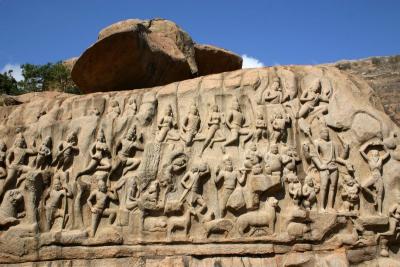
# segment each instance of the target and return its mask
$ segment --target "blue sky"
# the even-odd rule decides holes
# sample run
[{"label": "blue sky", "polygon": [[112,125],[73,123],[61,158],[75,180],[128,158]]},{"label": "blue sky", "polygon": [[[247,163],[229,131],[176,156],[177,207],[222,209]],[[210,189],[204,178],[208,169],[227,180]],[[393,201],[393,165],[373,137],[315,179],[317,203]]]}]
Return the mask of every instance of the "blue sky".
[{"label": "blue sky", "polygon": [[264,65],[313,64],[332,62],[342,59],[354,59],[374,56],[400,54],[400,1],[396,0],[371,1],[367,0],[317,0],[313,1],[299,0],[263,1],[215,0],[187,1],[162,0],[142,1],[130,0],[125,1],[95,0],[69,0],[65,1],[49,0],[0,0],[0,70],[23,63],[44,64],[80,55],[86,48],[96,40],[98,31],[111,23],[130,18],[144,18],[163,17],[174,21],[190,34],[196,42],[216,45],[233,51],[239,54],[254,58],[253,62],[246,60],[247,64],[257,65],[257,60]]}]

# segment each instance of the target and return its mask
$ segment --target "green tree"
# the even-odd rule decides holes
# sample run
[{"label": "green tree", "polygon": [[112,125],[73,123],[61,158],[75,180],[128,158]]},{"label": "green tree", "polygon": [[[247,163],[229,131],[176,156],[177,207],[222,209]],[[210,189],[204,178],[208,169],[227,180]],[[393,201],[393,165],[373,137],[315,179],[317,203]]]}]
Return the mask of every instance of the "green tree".
[{"label": "green tree", "polygon": [[18,85],[17,81],[13,78],[12,74],[12,70],[7,71],[9,72],[4,72],[2,75],[0,72],[0,93],[3,94],[7,94],[9,95],[14,94],[18,94]]}]

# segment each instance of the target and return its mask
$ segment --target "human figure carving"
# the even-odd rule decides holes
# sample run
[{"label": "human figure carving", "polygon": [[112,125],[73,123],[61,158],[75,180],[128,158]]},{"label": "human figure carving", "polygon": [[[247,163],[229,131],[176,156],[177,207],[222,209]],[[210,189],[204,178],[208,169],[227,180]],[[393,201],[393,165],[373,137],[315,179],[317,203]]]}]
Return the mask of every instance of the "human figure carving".
[{"label": "human figure carving", "polygon": [[302,189],[302,193],[303,199],[302,203],[305,209],[308,210],[313,210],[316,208],[317,200],[317,193],[319,192],[319,188],[318,187],[315,183],[313,178],[311,175],[307,175],[304,180],[304,183]]},{"label": "human figure carving", "polygon": [[341,195],[343,200],[343,208],[345,212],[359,211],[359,200],[360,186],[356,180],[352,176],[348,175],[344,175],[343,178]]},{"label": "human figure carving", "polygon": [[288,191],[289,195],[293,201],[296,206],[300,207],[301,200],[302,196],[302,186],[299,179],[298,179],[297,175],[293,173],[289,173],[286,178],[287,179],[288,187]]},{"label": "human figure carving", "polygon": [[400,234],[400,198],[398,195],[397,198],[397,202],[391,206],[388,213],[389,217],[389,228],[387,232],[377,234],[377,239],[381,238],[381,248],[380,255],[384,257],[388,257],[389,256],[388,245],[389,241],[391,238],[398,239],[398,238]]},{"label": "human figure carving", "polygon": [[279,149],[278,145],[274,144],[271,144],[270,149],[270,150],[266,155],[264,159],[265,163],[265,165],[266,173],[270,175],[281,177],[282,173],[283,165],[282,157],[279,153]]},{"label": "human figure carving", "polygon": [[251,139],[257,143],[263,138],[268,138],[268,128],[267,123],[264,118],[264,116],[262,112],[257,112],[256,114],[255,129],[252,133],[251,131],[245,138],[244,137],[243,144],[251,140]]},{"label": "human figure carving", "polygon": [[266,202],[264,206],[255,211],[251,211],[239,216],[236,222],[240,234],[242,237],[250,227],[253,228],[249,230],[249,236],[253,235],[257,229],[254,227],[263,227],[267,226],[271,229],[272,233],[275,233],[276,212],[276,208],[278,204],[278,200],[274,197],[269,197]]},{"label": "human figure carving", "polygon": [[15,188],[17,180],[15,180],[23,174],[26,173],[32,169],[32,168],[28,166],[29,162],[29,157],[37,155],[37,151],[33,149],[28,149],[27,146],[26,141],[23,135],[19,133],[16,138],[13,145],[10,149],[6,158],[6,164],[8,168],[7,176],[3,186],[0,190],[0,198],[5,192],[5,191],[11,188]]},{"label": "human figure carving", "polygon": [[193,141],[198,140],[200,139],[196,138],[195,140],[195,138],[199,131],[201,122],[197,106],[193,104],[194,105],[191,105],[189,114],[183,119],[182,125],[182,129],[181,138],[185,143],[186,147],[192,145]]},{"label": "human figure carving", "polygon": [[37,150],[38,153],[35,161],[35,165],[37,169],[41,169],[42,170],[46,168],[50,163],[51,165],[52,158],[51,160],[52,148],[52,138],[49,136],[47,136],[43,141],[38,151]]},{"label": "human figure carving", "polygon": [[170,134],[170,132],[172,129],[177,127],[177,123],[173,113],[171,105],[168,105],[165,110],[164,116],[162,116],[158,122],[158,128],[159,130],[156,136],[156,141],[160,143],[166,141],[171,140],[175,140],[176,142],[179,138],[175,137]]},{"label": "human figure carving", "polygon": [[208,124],[208,131],[206,135],[204,143],[201,151],[201,155],[203,154],[204,150],[208,147],[212,148],[214,143],[217,142],[221,142],[225,141],[225,137],[221,134],[220,126],[222,122],[222,115],[217,104],[212,107],[212,112],[209,117],[207,124]]},{"label": "human figure carving", "polygon": [[[63,187],[61,181],[57,179],[54,179],[52,188],[49,194],[49,196],[46,202],[46,222],[47,230],[51,230],[55,219],[60,217],[63,218],[61,228],[64,229],[65,225],[68,220],[69,216],[67,213],[67,205],[66,197],[72,198],[72,193],[65,187]],[[60,209],[60,205],[63,199],[65,199],[64,207]]]},{"label": "human figure carving", "polygon": [[138,110],[137,101],[135,97],[133,96],[129,98],[125,111],[125,114],[128,116],[134,116],[136,115]]},{"label": "human figure carving", "polygon": [[279,77],[275,77],[273,80],[272,85],[268,88],[266,90],[263,94],[263,101],[272,104],[280,104],[284,102],[283,94],[281,84],[280,78]]},{"label": "human figure carving", "polygon": [[226,213],[226,208],[229,198],[235,189],[238,181],[242,186],[244,183],[244,175],[241,175],[238,171],[234,170],[232,160],[230,156],[224,156],[223,163],[223,170],[218,169],[214,181],[217,184],[222,183],[221,187],[218,192],[219,212],[220,210],[221,217],[224,217]]},{"label": "human figure carving", "polygon": [[79,154],[79,149],[77,145],[78,141],[77,135],[75,132],[71,132],[67,137],[65,141],[60,142],[57,147],[57,153],[52,164],[53,165],[57,165],[57,168],[61,168],[65,171],[72,165],[74,157],[78,152]]},{"label": "human figure carving", "polygon": [[250,143],[249,147],[248,148],[245,152],[244,168],[248,170],[251,170],[252,166],[253,166],[262,162],[263,156],[261,152],[259,151],[258,151],[256,143]]},{"label": "human figure carving", "polygon": [[247,124],[246,119],[241,110],[239,104],[237,100],[233,100],[230,110],[228,113],[227,118],[225,122],[231,133],[229,139],[225,141],[222,147],[222,151],[225,152],[225,147],[230,146],[238,142],[241,135],[247,135],[251,132],[246,128],[250,127]]},{"label": "human figure carving", "polygon": [[289,146],[285,151],[285,152],[282,156],[282,162],[284,166],[283,169],[283,174],[285,175],[289,173],[297,173],[297,164],[301,162],[301,160],[298,155],[295,147]]},{"label": "human figure carving", "polygon": [[285,115],[280,112],[276,112],[271,122],[272,127],[271,136],[271,142],[275,144],[279,142],[283,142],[286,140],[284,140],[287,135],[287,129],[288,125],[290,122],[290,117],[285,114]]},{"label": "human figure carving", "polygon": [[[384,186],[382,178],[382,172],[383,166],[385,161],[390,155],[386,147],[381,142],[377,141],[374,141],[366,143],[360,147],[359,151],[362,156],[367,162],[369,166],[372,175],[362,186],[363,190],[364,190],[374,198],[375,204],[380,215],[382,212],[382,206],[384,190]],[[371,146],[382,146],[385,152],[382,156],[379,154],[379,150],[372,148],[370,152],[370,156],[367,155],[366,150]],[[372,186],[374,189],[370,190]]]},{"label": "human figure carving", "polygon": [[77,179],[83,175],[87,175],[92,173],[96,171],[109,171],[111,167],[110,162],[110,150],[106,142],[105,136],[103,130],[101,129],[98,134],[96,142],[94,143],[89,151],[91,159],[87,167],[76,175],[76,179]]},{"label": "human figure carving", "polygon": [[321,81],[318,79],[313,82],[310,86],[310,87],[303,91],[303,92],[300,98],[300,101],[302,104],[297,116],[299,118],[304,118],[312,111],[317,107],[320,102],[324,102],[328,103],[329,99],[328,95],[325,95],[321,93],[322,89]]},{"label": "human figure carving", "polygon": [[106,183],[102,180],[98,180],[98,188],[93,190],[90,194],[87,200],[87,203],[92,213],[91,226],[90,236],[93,237],[95,236],[98,226],[102,217],[109,217],[109,223],[112,224],[116,217],[116,210],[108,207],[110,200],[114,200],[114,201],[118,200],[118,196],[117,196],[116,192],[108,191]]},{"label": "human figure carving", "polygon": [[121,113],[121,111],[118,101],[114,100],[111,100],[110,103],[110,105],[107,115],[113,118],[117,118]]},{"label": "human figure carving", "polygon": [[129,129],[123,139],[122,139],[117,143],[115,151],[116,156],[116,160],[111,169],[110,176],[111,178],[118,168],[123,168],[122,175],[125,175],[129,171],[133,170],[140,164],[141,160],[136,158],[135,159],[136,150],[143,151],[144,149],[143,145],[139,143],[139,139],[137,135],[136,125]]},{"label": "human figure carving", "polygon": [[195,207],[199,207],[199,212],[204,212],[207,207],[206,203],[203,198],[202,195],[203,178],[210,172],[207,164],[203,162],[199,161],[200,162],[194,162],[190,170],[183,176],[181,180],[181,184],[184,190],[178,202],[182,203],[184,199],[190,206]]},{"label": "human figure carving", "polygon": [[[330,210],[334,208],[334,203],[336,194],[338,178],[338,164],[344,165],[349,172],[353,170],[353,166],[344,159],[348,157],[349,151],[349,146],[346,144],[341,154],[337,145],[330,138],[329,132],[328,128],[322,128],[320,131],[320,138],[314,141],[310,138],[315,148],[315,153],[310,153],[312,161],[319,172],[320,176],[320,210],[323,211],[327,206]],[[310,152],[309,147],[305,147],[306,154]]]}]

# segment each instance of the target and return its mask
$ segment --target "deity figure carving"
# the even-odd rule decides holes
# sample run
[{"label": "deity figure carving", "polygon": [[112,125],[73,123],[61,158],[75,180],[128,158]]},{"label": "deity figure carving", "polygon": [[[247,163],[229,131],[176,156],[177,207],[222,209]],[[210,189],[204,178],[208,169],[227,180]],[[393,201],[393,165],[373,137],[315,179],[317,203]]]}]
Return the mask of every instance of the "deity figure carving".
[{"label": "deity figure carving", "polygon": [[286,178],[288,185],[288,191],[289,195],[297,207],[300,207],[302,195],[302,186],[299,179],[298,179],[297,175],[293,173],[289,173],[286,177]]},{"label": "deity figure carving", "polygon": [[[52,188],[47,199],[45,207],[46,207],[46,222],[47,230],[51,230],[51,229],[56,218],[62,218],[61,228],[64,228],[69,218],[68,211],[67,201],[66,197],[72,198],[73,196],[71,192],[67,188],[63,186],[61,181],[58,179],[54,179]],[[64,207],[61,207],[64,199]]]},{"label": "deity figure carving", "polygon": [[6,159],[6,164],[8,168],[7,176],[4,183],[2,188],[0,190],[0,198],[4,194],[6,190],[10,189],[15,187],[17,180],[15,180],[23,174],[26,173],[32,169],[32,168],[28,166],[29,162],[29,157],[37,155],[37,150],[27,148],[26,140],[22,134],[23,133],[19,133],[16,138],[13,145],[8,152]]},{"label": "deity figure carving", "polygon": [[35,165],[37,169],[41,169],[41,170],[45,169],[48,165],[50,165],[52,161],[51,157],[52,151],[52,138],[49,136],[47,136],[43,141],[38,151],[37,150],[37,155],[35,161]]},{"label": "deity figure carving", "polygon": [[114,100],[111,100],[110,102],[110,106],[107,115],[111,117],[112,118],[117,118],[121,113],[121,109],[119,104],[118,101]]},{"label": "deity figure carving", "polygon": [[255,129],[253,132],[251,132],[244,138],[243,143],[243,147],[244,145],[244,144],[252,139],[253,141],[257,143],[263,138],[267,139],[268,137],[268,127],[267,123],[264,118],[264,116],[262,112],[258,111],[256,114]]},{"label": "deity figure carving", "polygon": [[177,128],[177,123],[173,113],[171,105],[168,105],[165,110],[164,116],[162,116],[158,122],[158,132],[156,136],[156,142],[161,143],[170,140],[174,140],[176,141],[180,138],[172,136],[170,132],[172,129]]},{"label": "deity figure carving", "polygon": [[245,152],[244,168],[247,170],[251,170],[252,166],[259,164],[262,162],[263,156],[261,152],[259,151],[258,151],[256,143],[251,143],[248,148]]},{"label": "deity figure carving", "polygon": [[272,85],[266,89],[264,93],[263,94],[262,98],[264,102],[272,104],[280,104],[284,102],[285,101],[284,96],[282,90],[281,81],[279,77],[275,77],[273,80]]},{"label": "deity figure carving", "polygon": [[389,217],[389,228],[387,232],[377,234],[377,240],[381,239],[381,248],[380,255],[384,257],[388,257],[389,255],[389,251],[388,244],[391,238],[398,239],[398,238],[400,234],[400,198],[398,195],[397,198],[397,202],[391,206],[388,213]]},{"label": "deity figure carving", "polygon": [[353,171],[353,166],[345,160],[349,154],[349,146],[345,143],[342,153],[339,153],[338,145],[330,139],[329,129],[324,127],[320,131],[320,138],[314,141],[311,137],[310,139],[313,144],[315,149],[315,153],[310,153],[310,149],[307,145],[304,148],[305,153],[310,155],[312,161],[319,172],[320,176],[320,210],[324,211],[326,207],[333,210],[336,193],[339,174],[338,167],[338,163],[346,167],[348,171]]},{"label": "deity figure carving", "polygon": [[225,123],[230,130],[230,134],[229,139],[225,141],[222,147],[222,151],[225,152],[225,147],[233,145],[238,142],[241,135],[248,135],[250,132],[248,128],[249,126],[247,123],[246,119],[240,108],[239,102],[238,102],[236,98],[232,103],[229,111],[227,115]]},{"label": "deity figure carving", "polygon": [[304,179],[304,183],[303,185],[301,195],[302,193],[303,199],[302,204],[306,210],[315,210],[317,202],[317,193],[319,192],[319,188],[315,183],[313,178],[311,175],[307,175]]},{"label": "deity figure carving", "polygon": [[244,175],[241,175],[238,171],[234,169],[232,160],[230,156],[226,155],[223,159],[223,168],[221,171],[218,167],[214,181],[216,185],[221,184],[218,193],[218,199],[219,209],[221,217],[225,217],[227,205],[229,199],[236,187],[238,182],[242,185],[244,185],[245,179]]},{"label": "deity figure carving", "polygon": [[310,87],[303,91],[302,95],[300,97],[300,101],[302,105],[299,111],[298,110],[297,118],[304,118],[318,106],[320,102],[324,102],[329,103],[329,96],[325,94],[322,93],[322,88],[321,81],[318,79],[313,82],[310,86]]},{"label": "deity figure carving", "polygon": [[129,98],[127,105],[125,109],[125,115],[128,116],[134,116],[136,115],[138,111],[138,107],[136,98],[133,96]]},{"label": "deity figure carving", "polygon": [[91,159],[89,163],[85,169],[81,171],[76,175],[76,179],[84,175],[90,174],[96,171],[109,171],[111,168],[110,159],[111,155],[110,150],[106,142],[104,131],[101,129],[98,133],[96,142],[94,143],[89,151]]},{"label": "deity figure carving", "polygon": [[[372,141],[366,143],[360,147],[359,151],[362,156],[367,162],[372,175],[362,186],[362,189],[373,197],[374,199],[377,210],[381,215],[382,212],[382,206],[384,190],[384,186],[382,178],[382,171],[385,160],[387,160],[390,155],[386,147],[381,142],[377,141]],[[376,146],[382,146],[385,153],[382,155],[379,154],[379,150],[375,149]],[[373,147],[370,151],[370,157],[365,151],[371,146]],[[373,187],[373,189],[370,188]]]},{"label": "deity figure carving", "polygon": [[137,136],[137,130],[136,125],[133,125],[127,132],[124,137],[124,138],[119,141],[118,142],[115,149],[116,160],[112,166],[109,177],[111,178],[119,168],[122,168],[122,175],[124,175],[129,171],[133,170],[138,167],[141,161],[142,160],[135,158],[136,151],[143,151],[144,149],[143,145],[140,142],[140,137]]},{"label": "deity figure carving", "polygon": [[279,142],[284,142],[286,137],[287,137],[287,128],[291,121],[289,116],[280,112],[276,112],[278,113],[275,113],[273,118],[271,121],[272,128],[271,135],[271,142],[275,144]]},{"label": "deity figure carving", "polygon": [[19,214],[18,215],[18,211],[17,207],[19,202],[23,200],[23,196],[19,189],[11,189],[6,192],[0,206],[0,227],[1,229],[5,229],[13,225],[18,224],[20,220],[19,219],[24,215],[23,213]]},{"label": "deity figure carving", "polygon": [[57,147],[57,153],[52,164],[52,165],[56,165],[59,170],[60,168],[64,171],[65,171],[72,165],[74,157],[78,152],[79,154],[79,149],[77,145],[78,141],[77,135],[76,132],[71,132],[67,137],[65,141],[60,142]]},{"label": "deity figure carving", "polygon": [[244,172],[244,178],[241,179],[246,182],[246,186],[245,197],[246,205],[247,209],[252,209],[256,208],[259,204],[260,200],[260,195],[269,189],[274,183],[271,176],[267,176],[263,174],[263,169],[261,164],[256,164],[252,166],[250,173]]},{"label": "deity figure carving", "polygon": [[192,145],[193,141],[199,140],[198,138],[194,139],[198,133],[200,128],[201,120],[197,106],[194,103],[190,108],[189,114],[184,117],[181,127],[182,126],[181,138],[185,143],[186,147]]},{"label": "deity figure carving", "polygon": [[360,186],[358,183],[356,179],[349,175],[345,175],[344,174],[343,179],[341,186],[342,187],[341,196],[343,200],[343,210],[346,212],[358,211],[359,209],[359,200]]},{"label": "deity figure carving", "polygon": [[150,92],[144,94],[141,103],[139,110],[136,116],[141,125],[144,126],[149,125],[152,121],[156,113],[158,101],[154,93]]},{"label": "deity figure carving", "polygon": [[219,109],[218,105],[213,105],[211,114],[210,115],[207,123],[208,125],[208,131],[206,135],[205,139],[200,155],[202,155],[205,149],[208,147],[212,148],[214,143],[217,142],[221,142],[225,141],[225,137],[222,135],[221,130],[221,125],[223,116]]},{"label": "deity figure carving", "polygon": [[273,233],[275,233],[276,211],[278,204],[278,200],[274,197],[269,197],[265,203],[263,207],[259,207],[259,209],[254,211],[250,211],[244,214],[239,216],[236,222],[237,226],[238,226],[238,230],[241,236],[244,236],[246,230],[248,231],[248,235],[251,236],[255,233],[258,227],[263,227],[268,226]]},{"label": "deity figure carving", "polygon": [[93,190],[92,191],[87,199],[87,203],[90,209],[92,214],[91,223],[91,227],[90,236],[93,237],[95,236],[98,226],[102,217],[108,217],[110,225],[112,224],[116,217],[116,210],[108,207],[110,200],[117,201],[118,197],[115,191],[109,191],[106,184],[103,180],[97,180],[98,188]]},{"label": "deity figure carving", "polygon": [[7,154],[7,147],[4,141],[0,140],[0,179],[3,179],[7,177],[6,156]]}]

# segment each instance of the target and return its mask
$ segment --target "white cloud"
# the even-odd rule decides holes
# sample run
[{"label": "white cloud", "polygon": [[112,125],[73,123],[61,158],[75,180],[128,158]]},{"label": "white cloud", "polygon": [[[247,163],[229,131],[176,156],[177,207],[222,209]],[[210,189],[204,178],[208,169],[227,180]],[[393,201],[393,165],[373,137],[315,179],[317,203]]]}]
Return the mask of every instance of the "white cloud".
[{"label": "white cloud", "polygon": [[0,73],[8,72],[9,70],[13,70],[12,71],[11,75],[13,76],[15,80],[20,81],[24,79],[22,74],[22,70],[19,64],[7,64],[1,69]]},{"label": "white cloud", "polygon": [[253,57],[251,57],[245,54],[242,55],[243,61],[242,68],[252,68],[263,67],[264,65],[264,63],[257,59]]}]

